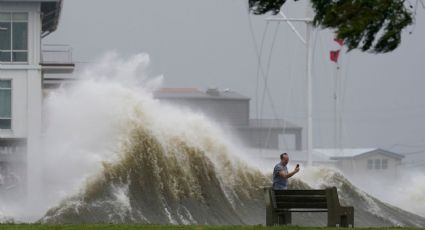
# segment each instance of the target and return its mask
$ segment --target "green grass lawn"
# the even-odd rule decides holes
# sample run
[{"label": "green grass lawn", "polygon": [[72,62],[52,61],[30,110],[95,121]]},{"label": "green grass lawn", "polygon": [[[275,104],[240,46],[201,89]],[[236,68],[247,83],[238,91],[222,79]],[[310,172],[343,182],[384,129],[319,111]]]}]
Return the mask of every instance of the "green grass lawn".
[{"label": "green grass lawn", "polygon": [[[155,230],[159,229],[172,230],[221,230],[219,229],[228,230],[248,230],[271,229],[299,230],[310,229],[316,229],[320,230],[333,229],[338,229],[336,228],[331,228],[319,227],[315,228],[307,227],[298,227],[294,226],[284,227],[276,227],[254,226],[209,226],[187,225],[159,225],[137,224],[0,224],[0,229],[23,230],[54,230],[58,229],[63,230],[75,230],[79,229],[96,230],[110,230],[115,229],[119,230],[142,229],[150,229]],[[377,229],[389,229],[387,228],[361,228],[364,229],[370,230]],[[393,229],[415,229],[413,228],[390,228]]]}]

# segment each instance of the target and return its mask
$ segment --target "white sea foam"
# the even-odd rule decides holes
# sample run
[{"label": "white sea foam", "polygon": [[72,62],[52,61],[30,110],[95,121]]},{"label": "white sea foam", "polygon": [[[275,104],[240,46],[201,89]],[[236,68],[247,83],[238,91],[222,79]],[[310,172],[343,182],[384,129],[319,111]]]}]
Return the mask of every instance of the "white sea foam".
[{"label": "white sea foam", "polygon": [[392,178],[390,183],[386,180],[381,180],[377,179],[372,182],[374,186],[370,186],[371,182],[366,182],[364,183],[358,182],[359,187],[360,186],[367,192],[383,201],[411,212],[421,216],[425,217],[425,173],[420,171],[405,171],[400,173],[399,177]]},{"label": "white sea foam", "polygon": [[[398,188],[388,187],[388,184],[383,183],[381,184],[378,180],[374,180],[375,186],[371,187],[367,187],[360,189],[354,185],[349,189],[354,193],[361,197],[367,207],[367,211],[374,215],[390,222],[395,226],[404,226],[401,222],[397,220],[398,216],[394,216],[394,213],[389,213],[383,210],[382,203],[378,203],[372,196],[379,198],[379,200],[398,207],[407,211],[421,215],[421,211],[423,211],[425,202],[424,200],[425,196],[423,192],[425,187],[421,187],[424,183],[423,176],[422,178],[418,172],[409,176],[401,177],[400,181],[394,180],[394,185],[401,185]],[[343,186],[348,186],[349,181],[345,177],[342,172],[337,169],[335,169],[324,167],[312,167],[302,171],[299,176],[303,181],[308,183],[311,187],[316,188],[335,186],[340,188]],[[411,185],[407,188],[403,188],[407,184]],[[335,175],[338,175],[337,179],[335,179]],[[344,196],[346,194],[339,194]],[[392,197],[391,200],[387,198]]]},{"label": "white sea foam", "polygon": [[[242,151],[233,144],[235,140],[220,129],[218,125],[213,122],[202,114],[193,112],[187,109],[160,102],[153,98],[152,91],[161,86],[162,77],[149,78],[146,74],[146,68],[149,64],[149,57],[145,54],[140,54],[124,59],[114,53],[110,53],[81,74],[78,81],[72,86],[51,91],[44,101],[45,127],[43,135],[43,151],[35,164],[40,165],[42,169],[42,175],[36,183],[42,188],[36,196],[41,198],[36,201],[30,201],[30,207],[22,206],[16,207],[22,212],[7,212],[21,219],[37,220],[51,207],[59,204],[61,200],[70,195],[78,194],[86,184],[88,179],[96,176],[102,168],[102,162],[116,162],[120,157],[121,144],[126,142],[132,121],[136,120],[154,135],[165,146],[170,145],[172,139],[177,138],[183,142],[206,153],[217,169],[219,179],[227,192],[231,190],[226,187],[234,185],[236,179],[232,172],[233,168],[239,167],[237,159],[241,157]],[[116,201],[124,211],[130,207],[125,187],[115,189]],[[184,159],[180,159],[181,164],[188,164]],[[195,187],[191,190],[195,193],[200,189]],[[226,192],[227,196],[231,199],[232,193]],[[223,165],[223,160],[230,164]],[[195,178],[185,178],[190,181]],[[31,210],[30,214],[25,210]]]}]

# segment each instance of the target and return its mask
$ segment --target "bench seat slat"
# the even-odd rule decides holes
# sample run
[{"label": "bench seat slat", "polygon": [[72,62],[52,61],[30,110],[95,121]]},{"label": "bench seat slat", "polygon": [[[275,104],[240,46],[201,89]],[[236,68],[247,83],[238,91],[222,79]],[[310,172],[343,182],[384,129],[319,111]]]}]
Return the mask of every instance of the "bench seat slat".
[{"label": "bench seat slat", "polygon": [[326,191],[324,190],[274,190],[276,196],[277,195],[321,195],[325,196],[326,195]]},{"label": "bench seat slat", "polygon": [[299,202],[303,203],[306,202],[326,202],[327,200],[325,196],[275,196],[276,203],[277,202],[294,202],[292,203]]},{"label": "bench seat slat", "polygon": [[276,208],[278,209],[282,208],[289,209],[294,208],[313,209],[327,209],[327,202],[276,202]]},{"label": "bench seat slat", "polygon": [[293,208],[291,209],[277,209],[275,210],[277,214],[281,214],[287,212],[328,212],[328,209],[299,209]]}]

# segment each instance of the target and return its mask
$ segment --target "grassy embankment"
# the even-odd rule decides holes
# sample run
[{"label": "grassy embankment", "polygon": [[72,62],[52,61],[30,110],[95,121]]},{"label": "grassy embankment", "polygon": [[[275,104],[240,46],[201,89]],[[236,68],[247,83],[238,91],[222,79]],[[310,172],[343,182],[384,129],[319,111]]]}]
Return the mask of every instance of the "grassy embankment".
[{"label": "grassy embankment", "polygon": [[[159,230],[163,229],[168,230],[230,230],[264,230],[268,229],[273,230],[281,229],[290,230],[300,230],[315,229],[319,230],[336,229],[336,228],[316,227],[318,228],[302,227],[293,226],[287,227],[276,227],[254,226],[208,226],[186,225],[153,225],[131,224],[65,224],[61,225],[47,224],[0,224],[0,229],[15,230],[77,230],[81,229],[88,230],[125,230],[136,229]],[[388,228],[361,228],[364,229],[371,230],[378,229],[376,230],[388,229]],[[400,229],[404,230],[409,229],[419,229],[417,228],[390,228],[395,230]]]}]

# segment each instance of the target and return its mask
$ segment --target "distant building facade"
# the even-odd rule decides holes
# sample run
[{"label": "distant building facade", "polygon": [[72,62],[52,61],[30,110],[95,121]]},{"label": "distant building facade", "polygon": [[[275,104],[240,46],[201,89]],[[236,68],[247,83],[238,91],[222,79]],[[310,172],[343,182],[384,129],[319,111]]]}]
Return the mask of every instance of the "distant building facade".
[{"label": "distant building facade", "polygon": [[284,120],[280,119],[251,119],[249,115],[250,109],[250,99],[236,92],[229,90],[208,89],[204,92],[195,88],[162,88],[154,93],[155,98],[174,104],[185,106],[197,112],[201,112],[209,117],[214,119],[219,123],[232,129],[232,132],[236,133],[247,146],[255,148],[273,149],[277,149],[281,148],[279,139],[283,138],[283,135],[291,135],[293,142],[288,144],[283,148],[288,149],[301,150],[302,146],[302,128]]},{"label": "distant building facade", "polygon": [[376,148],[372,148],[370,149],[343,149],[339,150],[333,149],[315,149],[315,151],[329,157],[329,159],[335,161],[335,166],[345,173],[351,175],[360,177],[369,176],[382,176],[390,179],[399,175],[402,165],[403,155],[382,149]]}]

